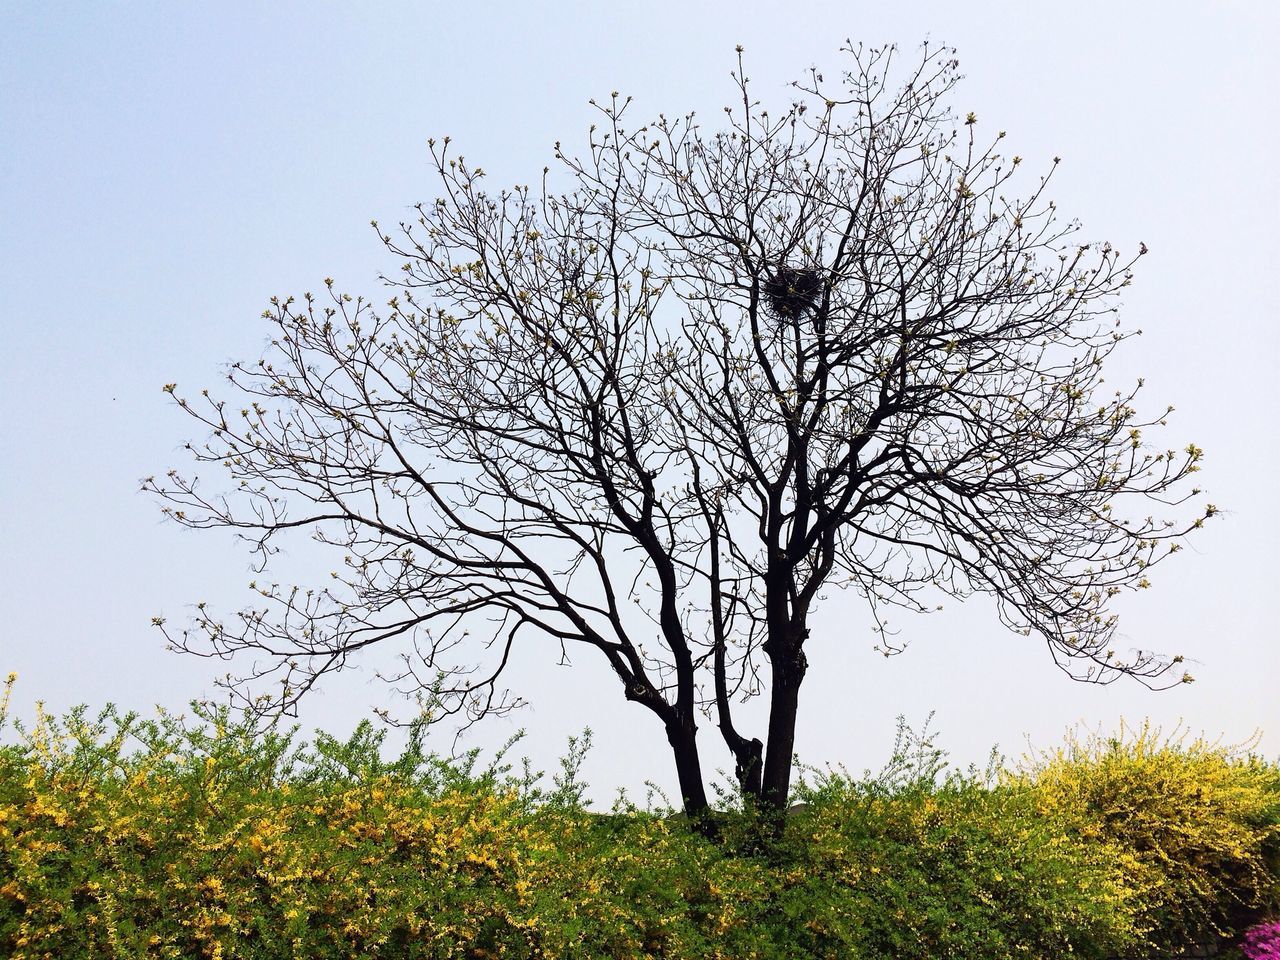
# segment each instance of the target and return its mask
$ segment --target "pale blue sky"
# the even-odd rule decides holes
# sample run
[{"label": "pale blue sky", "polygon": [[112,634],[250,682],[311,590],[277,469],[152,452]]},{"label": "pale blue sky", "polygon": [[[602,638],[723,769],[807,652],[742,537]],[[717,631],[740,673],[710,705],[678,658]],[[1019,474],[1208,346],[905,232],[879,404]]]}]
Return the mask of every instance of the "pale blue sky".
[{"label": "pale blue sky", "polygon": [[[757,94],[785,103],[785,83],[812,64],[835,68],[842,38],[913,46],[926,36],[956,45],[965,75],[954,105],[1003,130],[1031,165],[1062,155],[1053,198],[1094,237],[1150,246],[1124,312],[1145,334],[1120,355],[1110,381],[1147,377],[1147,409],[1177,405],[1169,439],[1206,448],[1204,483],[1228,514],[1121,610],[1131,645],[1185,653],[1197,683],[1159,695],[1125,682],[1102,690],[1073,683],[1054,669],[1042,645],[1006,634],[982,603],[903,625],[913,647],[890,662],[878,658],[855,597],[833,596],[816,630],[798,740],[802,759],[866,766],[885,759],[896,713],[918,720],[936,708],[944,743],[963,759],[979,759],[995,741],[1016,754],[1026,737],[1048,745],[1076,720],[1112,727],[1123,714],[1240,740],[1262,726],[1268,754],[1280,753],[1280,652],[1276,619],[1278,341],[1274,286],[1278,268],[1280,20],[1275,3],[796,3],[646,4],[4,4],[0,9],[0,570],[0,673],[17,670],[19,713],[40,696],[58,710],[77,702],[178,706],[208,690],[216,665],[166,654],[148,619],[159,612],[178,622],[197,599],[228,609],[243,602],[248,559],[224,538],[177,531],[137,489],[139,478],[178,465],[191,429],[161,393],[161,384],[216,385],[221,363],[258,356],[267,330],[257,318],[269,296],[314,289],[330,274],[348,291],[377,293],[376,273],[390,265],[367,222],[397,219],[409,204],[432,197],[424,141],[447,133],[496,183],[534,179],[558,138],[579,145],[592,118],[587,99],[616,89],[635,95],[639,115],[698,108],[710,125],[729,96],[734,44],[743,43]],[[587,659],[569,672],[529,655],[520,665],[531,710],[481,731],[474,742],[493,743],[525,725],[534,759],[550,764],[567,734],[591,723],[599,745],[587,772],[603,796],[614,784],[671,783],[663,738]],[[305,721],[343,730],[381,701],[384,691],[357,672],[307,703]],[[726,763],[706,736],[710,767]]]}]

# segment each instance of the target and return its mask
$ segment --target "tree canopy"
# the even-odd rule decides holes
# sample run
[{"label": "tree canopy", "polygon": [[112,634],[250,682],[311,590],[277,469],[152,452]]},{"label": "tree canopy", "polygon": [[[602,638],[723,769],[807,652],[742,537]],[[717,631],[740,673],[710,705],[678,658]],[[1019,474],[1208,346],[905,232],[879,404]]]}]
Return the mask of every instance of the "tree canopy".
[{"label": "tree canopy", "polygon": [[[1152,685],[1179,682],[1178,658],[1118,649],[1112,597],[1135,588],[1216,508],[1191,502],[1200,448],[1152,446],[1171,408],[1143,417],[1135,408],[1137,390],[1104,387],[1103,361],[1136,332],[1120,325],[1118,299],[1145,249],[1084,242],[1046,194],[1053,171],[1029,176],[998,134],[948,106],[958,75],[953,50],[928,46],[907,65],[897,49],[848,46],[835,82],[812,70],[777,110],[754,99],[740,56],[722,129],[708,133],[692,113],[632,125],[629,98],[604,99],[582,155],[559,144],[539,186],[487,189],[485,174],[444,139],[430,143],[438,194],[395,228],[374,227],[401,267],[385,306],[337,290],[273,300],[264,315],[274,338],[263,360],[229,368],[231,399],[179,397],[180,406],[212,433],[189,446],[198,464],[222,468],[232,487],[212,494],[185,472],[145,482],[180,524],[236,529],[265,564],[290,532],[309,532],[342,559],[329,582],[308,588],[258,584],[259,602],[228,619],[205,612],[170,640],[191,652],[252,661],[235,686],[256,709],[288,709],[321,678],[371,646],[398,645],[404,669],[391,679],[435,713],[472,720],[516,706],[504,671],[515,643],[541,643],[563,660],[586,648],[607,660],[626,699],[647,708],[668,734],[687,811],[706,810],[698,718],[711,718],[733,758],[742,793],[769,808],[786,804],[812,609],[835,587],[867,603],[869,629],[886,655],[898,648],[881,615],[889,605],[931,611],[940,595],[990,594],[1008,628],[1041,639],[1058,666],[1092,683],[1130,676]],[[766,730],[740,729],[734,706],[757,693],[770,699]]]}]

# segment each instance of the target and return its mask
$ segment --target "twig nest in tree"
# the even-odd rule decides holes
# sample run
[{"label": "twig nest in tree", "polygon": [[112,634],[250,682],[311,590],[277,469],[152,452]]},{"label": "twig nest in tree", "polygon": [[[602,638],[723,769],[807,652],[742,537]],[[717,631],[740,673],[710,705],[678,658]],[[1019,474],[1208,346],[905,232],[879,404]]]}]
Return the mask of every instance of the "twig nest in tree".
[{"label": "twig nest in tree", "polygon": [[765,282],[763,291],[769,308],[774,315],[783,320],[793,320],[816,308],[822,289],[822,279],[818,271],[813,269],[781,266]]}]

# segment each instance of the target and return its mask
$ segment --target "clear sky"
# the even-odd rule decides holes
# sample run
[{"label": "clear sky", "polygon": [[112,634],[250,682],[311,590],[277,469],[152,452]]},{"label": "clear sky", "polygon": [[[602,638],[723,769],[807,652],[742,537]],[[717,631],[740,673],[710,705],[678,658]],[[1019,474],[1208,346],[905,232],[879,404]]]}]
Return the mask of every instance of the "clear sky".
[{"label": "clear sky", "polygon": [[[258,317],[269,297],[318,289],[327,275],[348,291],[380,294],[375,275],[391,265],[368,225],[433,196],[424,141],[446,134],[497,183],[534,180],[558,139],[579,146],[593,117],[586,100],[616,89],[635,96],[637,115],[698,109],[709,123],[729,97],[735,44],[743,43],[757,95],[786,103],[786,83],[812,64],[835,68],[842,39],[914,46],[927,36],[957,46],[965,79],[953,104],[1008,132],[1008,145],[1032,166],[1062,156],[1052,197],[1093,238],[1150,246],[1123,312],[1144,334],[1118,354],[1109,383],[1146,376],[1146,411],[1176,405],[1168,439],[1206,449],[1203,483],[1226,514],[1121,608],[1123,633],[1132,646],[1184,653],[1197,683],[1156,695],[1125,681],[1103,689],[1076,684],[1054,669],[1042,644],[1006,633],[981,601],[902,625],[912,648],[890,661],[877,657],[864,611],[852,595],[833,595],[815,627],[797,745],[802,760],[877,767],[887,754],[897,713],[917,723],[935,709],[943,744],[963,761],[1054,742],[1076,721],[1111,729],[1123,715],[1240,741],[1262,727],[1266,754],[1280,754],[1280,631],[1276,630],[1280,399],[1275,283],[1280,254],[1279,16],[1275,2],[871,3],[781,3],[197,4],[3,3],[0,16],[0,672],[18,671],[17,711],[28,716],[37,697],[59,710],[78,702],[181,706],[227,666],[165,653],[150,616],[181,622],[198,599],[228,611],[246,601],[247,556],[226,538],[178,531],[138,489],[140,477],[180,465],[192,429],[160,390],[165,382],[214,387],[226,361],[259,357],[268,330]],[[481,747],[528,727],[527,753],[548,766],[569,734],[590,723],[598,741],[586,773],[603,797],[617,784],[672,783],[663,735],[586,656],[570,671],[530,653],[517,667],[531,708],[472,737]],[[354,672],[305,703],[303,720],[340,732],[386,698],[367,670]],[[707,735],[708,766],[728,765]]]}]

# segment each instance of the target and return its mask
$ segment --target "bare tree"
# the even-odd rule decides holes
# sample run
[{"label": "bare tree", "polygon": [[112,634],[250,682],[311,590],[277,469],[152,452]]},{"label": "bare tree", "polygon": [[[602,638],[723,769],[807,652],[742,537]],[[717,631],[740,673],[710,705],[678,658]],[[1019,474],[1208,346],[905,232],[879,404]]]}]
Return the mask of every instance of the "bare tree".
[{"label": "bare tree", "polygon": [[[879,617],[886,605],[932,610],[937,595],[991,594],[1007,627],[1043,639],[1058,666],[1099,684],[1127,675],[1154,686],[1179,681],[1174,658],[1115,650],[1114,595],[1147,585],[1146,574],[1216,508],[1177,509],[1201,491],[1183,489],[1202,451],[1153,449],[1145,435],[1166,418],[1139,419],[1132,391],[1103,392],[1102,363],[1131,334],[1114,316],[1137,255],[1077,240],[1078,224],[1060,222],[1041,175],[1015,196],[1022,160],[945,104],[957,78],[954,50],[929,48],[904,71],[894,49],[849,47],[848,68],[834,86],[812,70],[790,104],[772,113],[752,98],[740,55],[724,129],[708,136],[691,115],[626,126],[629,100],[611,96],[581,158],[555,149],[564,185],[485,191],[483,171],[433,141],[439,196],[381,239],[403,264],[385,309],[337,292],[271,301],[272,346],[261,362],[229,368],[237,398],[176,401],[213,433],[190,447],[197,462],[224,467],[235,489],[213,496],[178,471],[144,483],[185,526],[239,530],[265,565],[282,533],[308,531],[344,557],[330,584],[310,590],[258,584],[262,602],[225,622],[204,613],[172,642],[202,655],[253,658],[234,688],[259,709],[288,709],[323,676],[369,646],[402,643],[401,690],[422,692],[431,711],[472,720],[515,706],[502,677],[516,642],[552,642],[563,659],[585,646],[607,659],[626,698],[648,709],[667,731],[687,812],[708,808],[697,738],[699,715],[715,718],[744,794],[773,810],[786,804],[811,613],[826,587],[850,588],[867,603],[885,655],[898,649]],[[734,722],[734,705],[760,692],[769,697],[767,730],[757,737]]]}]

